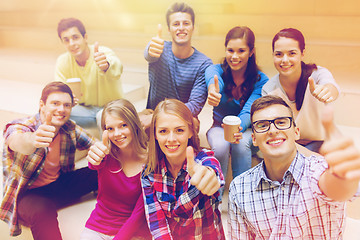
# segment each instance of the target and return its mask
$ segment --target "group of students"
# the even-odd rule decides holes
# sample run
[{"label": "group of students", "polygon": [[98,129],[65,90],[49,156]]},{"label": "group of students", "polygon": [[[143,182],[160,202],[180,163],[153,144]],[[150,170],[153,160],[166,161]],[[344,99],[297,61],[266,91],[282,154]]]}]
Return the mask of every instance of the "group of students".
[{"label": "group of students", "polygon": [[[115,89],[122,71],[121,63],[108,49],[97,44],[89,48],[84,27],[73,26],[74,19],[66,19],[59,22],[58,33],[68,52],[58,58],[55,77],[63,82],[50,82],[43,90],[38,114],[25,119],[15,120],[6,125],[4,132],[4,195],[0,210],[0,218],[9,223],[11,236],[21,234],[20,224],[30,226],[34,239],[62,239],[57,220],[57,210],[91,191],[98,191],[97,202],[79,239],[226,239],[219,209],[230,156],[232,165],[233,180],[229,191],[229,238],[234,239],[338,239],[343,235],[345,201],[359,195],[360,155],[353,142],[340,134],[333,122],[332,112],[325,106],[338,98],[339,88],[328,69],[303,62],[306,41],[300,31],[292,28],[283,29],[274,36],[272,44],[274,64],[279,73],[270,80],[259,68],[256,62],[254,33],[247,27],[234,27],[227,33],[225,41],[225,57],[222,63],[213,65],[211,60],[190,45],[195,19],[193,9],[184,3],[174,3],[165,15],[172,41],[164,41],[161,37],[161,25],[157,34],[146,47],[144,55],[149,64],[149,76],[150,86],[146,111],[138,113],[132,103],[121,97],[121,87]],[[198,135],[200,122],[197,117],[206,101],[213,107],[213,124],[206,134],[212,151],[201,149]],[[236,141],[231,143],[224,140],[222,120],[226,115],[238,115],[242,121],[238,133],[234,134]],[[80,102],[64,82],[70,77],[81,77],[83,94]],[[74,170],[75,149],[89,149],[87,156],[88,167]],[[92,116],[91,123],[101,125],[101,142],[91,136],[78,125],[88,126],[89,112]],[[262,152],[263,161],[251,169],[252,150]]]}]

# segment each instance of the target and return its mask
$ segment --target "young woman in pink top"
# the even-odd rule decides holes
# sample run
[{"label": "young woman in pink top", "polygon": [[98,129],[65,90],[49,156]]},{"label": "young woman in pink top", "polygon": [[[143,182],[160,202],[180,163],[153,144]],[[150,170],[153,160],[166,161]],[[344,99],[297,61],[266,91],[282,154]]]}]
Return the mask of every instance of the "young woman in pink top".
[{"label": "young woman in pink top", "polygon": [[103,130],[102,141],[96,142],[90,149],[87,158],[90,168],[98,171],[98,194],[96,206],[86,224],[85,229],[81,236],[81,240],[114,239],[152,239],[146,222],[140,177],[140,173],[147,158],[147,136],[143,130],[137,113],[133,105],[129,101],[122,99],[110,102],[105,106],[102,114],[101,125]]}]

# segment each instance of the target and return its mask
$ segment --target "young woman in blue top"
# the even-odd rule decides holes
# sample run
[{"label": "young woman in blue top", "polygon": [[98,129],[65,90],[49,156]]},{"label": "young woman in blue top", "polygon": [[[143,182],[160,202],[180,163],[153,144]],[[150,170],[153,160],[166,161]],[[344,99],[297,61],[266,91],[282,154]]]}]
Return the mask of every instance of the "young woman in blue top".
[{"label": "young woman in blue top", "polygon": [[[251,168],[251,148],[252,144],[250,123],[250,109],[253,101],[262,96],[261,95],[262,86],[268,81],[268,77],[260,71],[256,62],[255,49],[254,45],[255,41],[255,36],[251,29],[245,26],[238,26],[233,28],[227,33],[225,41],[225,58],[221,64],[213,65],[207,68],[205,72],[205,77],[208,89],[208,101],[209,105],[214,106],[213,111],[213,124],[207,133],[207,139],[210,146],[215,153],[215,157],[219,160],[224,176],[227,172],[228,164],[230,153],[232,162],[232,173],[234,177]],[[238,133],[233,134],[237,141],[231,143],[224,140],[224,131],[222,127],[222,119],[228,115],[235,115],[241,118],[241,125]]]}]

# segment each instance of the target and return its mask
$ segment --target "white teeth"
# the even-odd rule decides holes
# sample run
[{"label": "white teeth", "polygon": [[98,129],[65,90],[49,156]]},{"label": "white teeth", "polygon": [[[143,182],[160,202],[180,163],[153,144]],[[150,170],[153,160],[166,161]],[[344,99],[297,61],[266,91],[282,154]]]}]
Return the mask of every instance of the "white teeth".
[{"label": "white teeth", "polygon": [[277,144],[283,142],[283,140],[279,139],[280,140],[275,140],[267,142],[270,144]]},{"label": "white teeth", "polygon": [[172,150],[177,148],[179,146],[166,146],[167,148]]}]

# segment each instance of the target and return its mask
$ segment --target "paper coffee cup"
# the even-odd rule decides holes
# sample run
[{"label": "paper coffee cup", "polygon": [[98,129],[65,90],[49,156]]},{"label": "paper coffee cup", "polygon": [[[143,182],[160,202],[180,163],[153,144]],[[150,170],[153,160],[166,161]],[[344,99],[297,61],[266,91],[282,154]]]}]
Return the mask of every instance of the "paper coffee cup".
[{"label": "paper coffee cup", "polygon": [[73,96],[80,100],[82,95],[81,86],[81,79],[79,78],[69,78],[71,79],[67,79],[66,83],[71,89],[73,93]]},{"label": "paper coffee cup", "polygon": [[235,116],[227,116],[223,118],[224,139],[229,142],[235,142],[234,133],[238,133],[239,131],[239,127],[241,123],[241,121],[239,117]]}]

